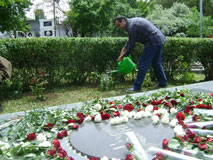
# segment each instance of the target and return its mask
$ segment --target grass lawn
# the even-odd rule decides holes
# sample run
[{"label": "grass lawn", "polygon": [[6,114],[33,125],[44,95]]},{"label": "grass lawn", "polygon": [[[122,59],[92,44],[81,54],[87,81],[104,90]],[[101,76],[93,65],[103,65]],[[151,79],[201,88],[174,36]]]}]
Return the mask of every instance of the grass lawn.
[{"label": "grass lawn", "polygon": [[[96,98],[104,98],[118,96],[127,94],[126,91],[127,88],[131,88],[133,82],[128,82],[120,84],[116,84],[115,89],[114,89],[110,91],[105,91],[103,92],[98,90],[98,85],[92,85],[74,86],[70,86],[61,88],[57,88],[49,90],[46,90],[45,95],[47,99],[48,100],[42,101],[36,100],[32,93],[28,93],[24,94],[21,98],[13,99],[4,99],[2,103],[3,108],[0,114],[10,113],[28,110],[30,110],[43,107],[48,107],[66,104],[78,102],[83,102]],[[184,85],[184,83],[175,81],[176,82],[172,82],[168,81],[168,87],[171,87]],[[195,82],[203,81],[205,77],[204,76],[203,74],[195,74]],[[156,89],[158,88],[152,86],[150,87],[144,88],[143,87],[141,91],[143,92]]]}]

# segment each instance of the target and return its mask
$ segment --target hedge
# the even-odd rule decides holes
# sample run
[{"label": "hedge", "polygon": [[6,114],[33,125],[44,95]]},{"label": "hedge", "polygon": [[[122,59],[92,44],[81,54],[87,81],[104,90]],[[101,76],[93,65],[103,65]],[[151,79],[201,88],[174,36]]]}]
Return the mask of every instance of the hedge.
[{"label": "hedge", "polygon": [[[4,82],[2,88],[3,92],[12,92],[27,91],[32,82],[31,81],[33,77],[38,77],[38,69],[42,72],[50,87],[64,83],[83,83],[92,79],[98,80],[97,76],[109,70],[115,69],[117,65],[117,61],[116,60],[120,53],[120,51],[128,39],[126,38],[107,38],[102,38],[31,38],[9,39],[4,39],[0,40],[0,55],[8,59],[13,64],[13,71],[11,80]],[[200,61],[205,68],[205,72],[206,80],[213,79],[213,39],[201,38],[172,38],[168,37],[168,42],[164,45],[163,52],[163,64],[168,78],[172,79],[174,75],[188,70],[190,64],[194,61]],[[133,61],[137,63],[143,49],[143,45],[137,44],[132,54]]]}]

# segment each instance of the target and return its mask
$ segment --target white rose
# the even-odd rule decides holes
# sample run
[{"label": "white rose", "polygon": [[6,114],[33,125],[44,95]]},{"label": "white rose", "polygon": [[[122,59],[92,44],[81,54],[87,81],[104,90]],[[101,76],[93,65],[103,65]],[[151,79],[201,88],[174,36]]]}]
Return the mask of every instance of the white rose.
[{"label": "white rose", "polygon": [[41,142],[46,141],[46,136],[43,134],[41,133],[40,132],[36,138],[38,142]]},{"label": "white rose", "polygon": [[108,157],[105,156],[100,159],[102,160],[109,160]]},{"label": "white rose", "polygon": [[174,119],[169,123],[171,127],[175,127],[177,124],[178,120],[176,119]]},{"label": "white rose", "polygon": [[142,117],[141,113],[138,112],[134,115],[134,119],[137,120],[141,119]]},{"label": "white rose", "polygon": [[140,113],[142,118],[145,117],[146,117],[146,113],[147,112],[143,111],[138,112]]},{"label": "white rose", "polygon": [[114,160],[119,160],[121,159],[113,158],[111,159]]},{"label": "white rose", "polygon": [[168,111],[164,108],[160,108],[159,111],[160,114],[165,115],[169,115]]},{"label": "white rose", "polygon": [[164,115],[162,119],[162,123],[167,124],[169,123],[169,117],[166,115]]},{"label": "white rose", "polygon": [[145,109],[146,112],[152,112],[154,107],[154,106],[150,104],[151,105],[148,105]]},{"label": "white rose", "polygon": [[99,114],[95,116],[94,119],[95,122],[101,122],[102,120],[101,115]]},{"label": "white rose", "polygon": [[95,104],[94,107],[94,109],[99,110],[101,110],[102,106],[99,104]]},{"label": "white rose", "polygon": [[127,116],[123,116],[121,117],[120,118],[122,123],[124,123],[128,122],[128,117]]},{"label": "white rose", "polygon": [[160,114],[159,111],[160,110],[154,110],[153,115]]},{"label": "white rose", "polygon": [[171,108],[170,111],[171,114],[173,114],[177,113],[177,109],[175,108]]},{"label": "white rose", "polygon": [[152,120],[153,124],[157,124],[159,121],[159,117],[155,115],[153,117],[152,115]]},{"label": "white rose", "polygon": [[38,145],[38,146],[43,147],[51,147],[51,143],[48,141],[43,141],[43,142]]},{"label": "white rose", "polygon": [[152,115],[152,113],[150,112],[145,112],[145,117],[151,117]]},{"label": "white rose", "polygon": [[131,111],[130,113],[129,111],[128,118],[130,118],[135,117],[133,116],[137,113],[135,111]]},{"label": "white rose", "polygon": [[85,119],[85,121],[91,121],[92,117],[91,119],[91,116],[87,116]]},{"label": "white rose", "polygon": [[129,111],[125,110],[120,113],[122,116],[127,116],[129,113]]},{"label": "white rose", "polygon": [[185,133],[181,125],[178,125],[173,129],[177,137],[178,136],[184,136],[185,134]]},{"label": "white rose", "polygon": [[113,125],[116,125],[121,123],[122,122],[120,118],[118,117],[114,117],[116,118],[111,118],[110,122],[112,126]]}]

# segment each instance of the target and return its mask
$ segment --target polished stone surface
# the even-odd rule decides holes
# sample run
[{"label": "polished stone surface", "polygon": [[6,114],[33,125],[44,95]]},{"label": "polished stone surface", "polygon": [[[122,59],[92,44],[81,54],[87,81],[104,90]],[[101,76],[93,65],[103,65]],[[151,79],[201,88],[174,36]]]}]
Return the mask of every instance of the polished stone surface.
[{"label": "polished stone surface", "polygon": [[129,120],[129,122],[125,124],[116,125],[112,126],[109,121],[104,121],[100,123],[88,122],[81,126],[78,130],[74,131],[70,134],[70,145],[74,147],[78,151],[84,155],[95,157],[101,157],[106,156],[109,158],[114,158],[125,159],[125,157],[129,152],[124,144],[129,143],[136,143],[126,134],[130,133],[135,135],[139,143],[143,149],[146,154],[148,155],[147,151],[149,147],[153,146],[161,148],[163,139],[166,138],[171,138],[174,136],[174,132],[170,126],[160,123],[156,125],[152,125],[152,120],[149,118],[145,118],[140,120]]}]

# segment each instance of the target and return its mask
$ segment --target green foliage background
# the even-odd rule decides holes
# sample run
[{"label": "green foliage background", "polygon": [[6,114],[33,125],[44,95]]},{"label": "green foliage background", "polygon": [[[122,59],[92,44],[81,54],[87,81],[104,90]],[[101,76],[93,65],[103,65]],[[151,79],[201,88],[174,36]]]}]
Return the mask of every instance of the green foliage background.
[{"label": "green foliage background", "polygon": [[[0,55],[6,58],[11,62],[13,66],[12,79],[4,81],[2,88],[4,95],[18,94],[21,92],[30,90],[30,87],[32,78],[37,77],[37,71],[38,69],[43,72],[44,78],[47,82],[47,87],[52,87],[64,84],[96,83],[100,81],[99,76],[107,71],[116,69],[117,65],[117,59],[121,49],[127,41],[127,38],[29,38],[25,39],[8,39],[0,40]],[[200,61],[205,68],[205,72],[206,80],[209,80],[213,78],[213,74],[212,70],[213,64],[213,59],[212,55],[213,47],[213,39],[205,38],[169,38],[163,49],[163,64],[168,78],[173,79],[178,74],[186,72],[190,70],[190,64],[196,61]],[[137,64],[143,48],[143,45],[138,44],[132,54],[133,61]],[[125,80],[124,78],[120,78],[120,80]]]}]

